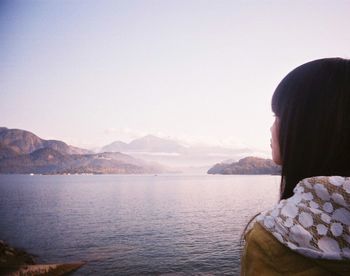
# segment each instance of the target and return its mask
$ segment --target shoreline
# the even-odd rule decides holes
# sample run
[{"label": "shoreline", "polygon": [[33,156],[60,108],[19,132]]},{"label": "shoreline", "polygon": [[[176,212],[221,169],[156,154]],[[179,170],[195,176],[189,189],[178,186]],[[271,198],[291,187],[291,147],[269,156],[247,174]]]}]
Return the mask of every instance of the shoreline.
[{"label": "shoreline", "polygon": [[35,262],[35,256],[21,249],[16,248],[12,247],[2,240],[0,240],[0,274],[3,275],[61,275],[65,275],[74,271],[78,269],[86,263],[84,262],[65,263],[45,264],[39,264]]}]

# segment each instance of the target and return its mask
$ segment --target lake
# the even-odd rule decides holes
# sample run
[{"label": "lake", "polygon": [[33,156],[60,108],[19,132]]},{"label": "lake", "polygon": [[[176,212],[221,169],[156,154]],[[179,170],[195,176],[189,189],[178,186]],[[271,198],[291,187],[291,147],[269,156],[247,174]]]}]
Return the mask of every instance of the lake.
[{"label": "lake", "polygon": [[38,262],[52,263],[83,261],[88,262],[73,275],[160,275],[164,274],[177,275],[238,275],[241,251],[240,236],[245,225],[253,215],[274,205],[278,198],[279,176],[200,175],[76,175],[58,176],[0,175],[0,239],[7,241],[10,245],[21,248],[38,256]]}]

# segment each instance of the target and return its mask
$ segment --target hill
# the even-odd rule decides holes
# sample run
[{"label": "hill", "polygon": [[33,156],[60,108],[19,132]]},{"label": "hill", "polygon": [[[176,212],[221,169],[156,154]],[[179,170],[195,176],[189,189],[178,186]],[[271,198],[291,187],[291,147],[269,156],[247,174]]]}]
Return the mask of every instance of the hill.
[{"label": "hill", "polygon": [[9,129],[5,127],[0,127],[0,157],[4,155],[5,157],[8,155],[8,151],[12,151],[12,156],[13,153],[20,154],[27,154],[39,149],[44,148],[51,148],[63,154],[86,154],[91,153],[91,151],[68,145],[64,142],[57,140],[46,140],[39,137],[31,132],[25,130],[17,129]]},{"label": "hill", "polygon": [[246,174],[280,174],[281,170],[281,167],[277,165],[270,159],[266,159],[255,157],[248,157],[241,159],[237,162],[229,163],[218,163],[208,170],[207,174]]},{"label": "hill", "polygon": [[41,148],[29,154],[20,155],[10,158],[5,158],[0,160],[0,173],[20,173],[27,174],[31,173],[40,174],[73,174],[77,173],[110,174],[129,174],[152,173],[159,173],[166,169],[158,165],[148,163],[121,153],[86,154],[82,155],[77,154],[73,155],[64,155],[54,149],[48,148]]}]

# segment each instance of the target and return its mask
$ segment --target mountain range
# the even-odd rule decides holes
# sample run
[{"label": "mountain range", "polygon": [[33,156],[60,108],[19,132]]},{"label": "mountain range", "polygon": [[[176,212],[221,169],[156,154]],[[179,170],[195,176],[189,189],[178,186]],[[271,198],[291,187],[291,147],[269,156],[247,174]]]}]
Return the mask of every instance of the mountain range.
[{"label": "mountain range", "polygon": [[205,173],[213,164],[220,162],[224,159],[238,159],[248,155],[252,155],[256,153],[253,150],[246,148],[235,149],[231,148],[217,146],[195,145],[189,145],[183,142],[166,138],[162,138],[152,135],[148,135],[143,137],[132,140],[129,144],[122,141],[115,141],[101,148],[98,152],[122,152],[138,158],[158,162],[162,164],[176,168],[182,171],[191,171],[198,170]]},{"label": "mountain range", "polygon": [[92,153],[91,151],[71,146],[61,141],[55,140],[45,140],[28,131],[17,129],[9,129],[1,126],[0,131],[0,173],[29,173],[52,174],[77,173],[151,173],[160,173],[169,171],[169,169],[159,164],[145,161],[119,152]]},{"label": "mountain range", "polygon": [[86,173],[124,173],[122,174],[177,172],[235,174],[249,174],[274,173],[278,170],[273,164],[272,160],[268,160],[251,157],[234,162],[240,158],[253,152],[247,148],[235,149],[216,146],[191,146],[175,140],[149,135],[128,142],[116,141],[103,147],[96,152],[72,146],[58,140],[44,140],[33,133],[25,130],[0,127],[0,173],[28,173],[51,174]]},{"label": "mountain range", "polygon": [[185,152],[187,148],[179,143],[173,140],[161,138],[153,135],[146,135],[146,136],[133,140],[129,144],[121,141],[116,141],[108,145],[104,146],[101,150],[103,152],[133,152],[137,153],[148,152],[169,154],[174,153],[180,153]]}]

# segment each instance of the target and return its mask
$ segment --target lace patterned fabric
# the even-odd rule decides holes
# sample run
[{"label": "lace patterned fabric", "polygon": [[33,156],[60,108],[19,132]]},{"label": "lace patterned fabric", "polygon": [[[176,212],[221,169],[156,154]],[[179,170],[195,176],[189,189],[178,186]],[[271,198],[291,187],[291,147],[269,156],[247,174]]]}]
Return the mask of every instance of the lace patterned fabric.
[{"label": "lace patterned fabric", "polygon": [[294,190],[294,195],[286,200],[282,200],[271,210],[261,213],[257,218],[257,222],[261,224],[266,230],[270,232],[282,243],[291,249],[305,256],[313,258],[330,259],[338,260],[345,259],[350,259],[350,177],[330,176],[318,176],[304,179],[298,183]]}]

